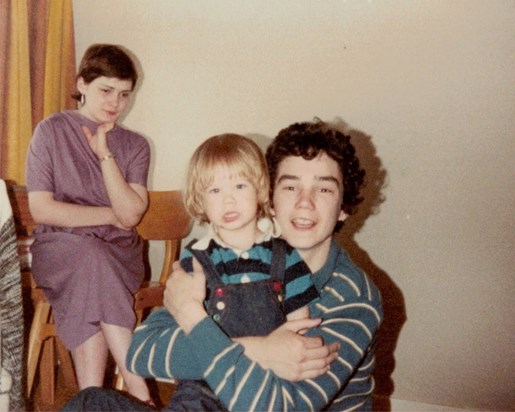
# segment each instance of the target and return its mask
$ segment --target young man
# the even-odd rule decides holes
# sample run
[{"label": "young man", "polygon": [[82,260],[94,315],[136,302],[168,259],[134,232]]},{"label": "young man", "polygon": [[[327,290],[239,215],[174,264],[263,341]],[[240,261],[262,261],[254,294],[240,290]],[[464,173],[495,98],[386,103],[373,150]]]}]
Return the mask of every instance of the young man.
[{"label": "young man", "polygon": [[[294,124],[282,130],[267,150],[267,158],[272,186],[272,205],[284,239],[297,249],[313,273],[313,280],[321,298],[310,306],[311,320],[288,322],[266,337],[250,337],[231,340],[206,313],[203,304],[205,297],[205,276],[199,271],[191,275],[177,269],[168,281],[165,296],[166,309],[155,312],[136,330],[127,361],[128,369],[144,376],[185,379],[204,379],[215,393],[223,406],[230,410],[371,410],[372,404],[375,336],[382,319],[381,298],[376,286],[349,258],[333,239],[334,232],[361,201],[359,191],[364,175],[349,138],[321,121]],[[181,400],[172,398],[167,410],[181,410]]]}]

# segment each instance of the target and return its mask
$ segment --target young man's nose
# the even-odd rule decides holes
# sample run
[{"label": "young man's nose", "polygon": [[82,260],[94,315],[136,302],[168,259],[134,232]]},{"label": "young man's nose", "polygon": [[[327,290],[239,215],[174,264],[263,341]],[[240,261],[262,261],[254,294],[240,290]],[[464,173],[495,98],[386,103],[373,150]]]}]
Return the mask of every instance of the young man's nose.
[{"label": "young man's nose", "polygon": [[314,203],[313,194],[311,191],[307,190],[300,190],[299,193],[296,203],[297,208],[298,207],[311,209],[314,208]]}]

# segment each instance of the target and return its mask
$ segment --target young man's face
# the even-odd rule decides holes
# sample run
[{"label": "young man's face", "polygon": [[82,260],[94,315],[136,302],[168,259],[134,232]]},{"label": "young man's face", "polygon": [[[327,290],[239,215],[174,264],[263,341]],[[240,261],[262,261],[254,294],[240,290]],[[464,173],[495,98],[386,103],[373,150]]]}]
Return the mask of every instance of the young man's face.
[{"label": "young man's face", "polygon": [[290,156],[281,161],[278,166],[273,197],[273,204],[276,218],[280,225],[283,238],[298,250],[312,271],[318,270],[326,261],[330,247],[333,231],[337,222],[345,219],[346,215],[341,209],[343,194],[343,179],[338,164],[325,153],[322,153],[317,157],[309,161],[297,156]]}]

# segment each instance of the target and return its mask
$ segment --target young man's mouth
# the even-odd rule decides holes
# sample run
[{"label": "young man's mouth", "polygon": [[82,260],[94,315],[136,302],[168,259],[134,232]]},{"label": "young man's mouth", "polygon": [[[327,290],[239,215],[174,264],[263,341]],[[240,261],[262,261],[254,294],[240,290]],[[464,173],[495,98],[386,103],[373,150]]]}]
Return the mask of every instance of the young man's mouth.
[{"label": "young man's mouth", "polygon": [[299,229],[309,229],[315,226],[315,222],[314,221],[310,219],[300,218],[296,218],[291,220],[291,222],[293,226]]}]

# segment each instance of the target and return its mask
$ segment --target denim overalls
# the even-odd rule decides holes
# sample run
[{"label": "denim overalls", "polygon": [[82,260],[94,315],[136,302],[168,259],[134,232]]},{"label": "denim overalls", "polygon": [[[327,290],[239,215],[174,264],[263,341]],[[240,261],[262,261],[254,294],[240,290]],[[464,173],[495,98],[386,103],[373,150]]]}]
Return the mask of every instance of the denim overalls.
[{"label": "denim overalls", "polygon": [[[220,276],[206,251],[195,250],[190,247],[193,242],[189,244],[188,248],[203,267],[206,276],[208,289],[207,306],[208,313],[230,337],[255,336],[263,336],[269,334],[286,321],[282,303],[284,297],[283,278],[285,267],[285,251],[283,241],[274,239],[272,247],[272,258],[270,279],[261,281],[238,284],[223,284]],[[165,411],[225,411],[226,409],[204,381],[180,380],[178,385]]]}]

